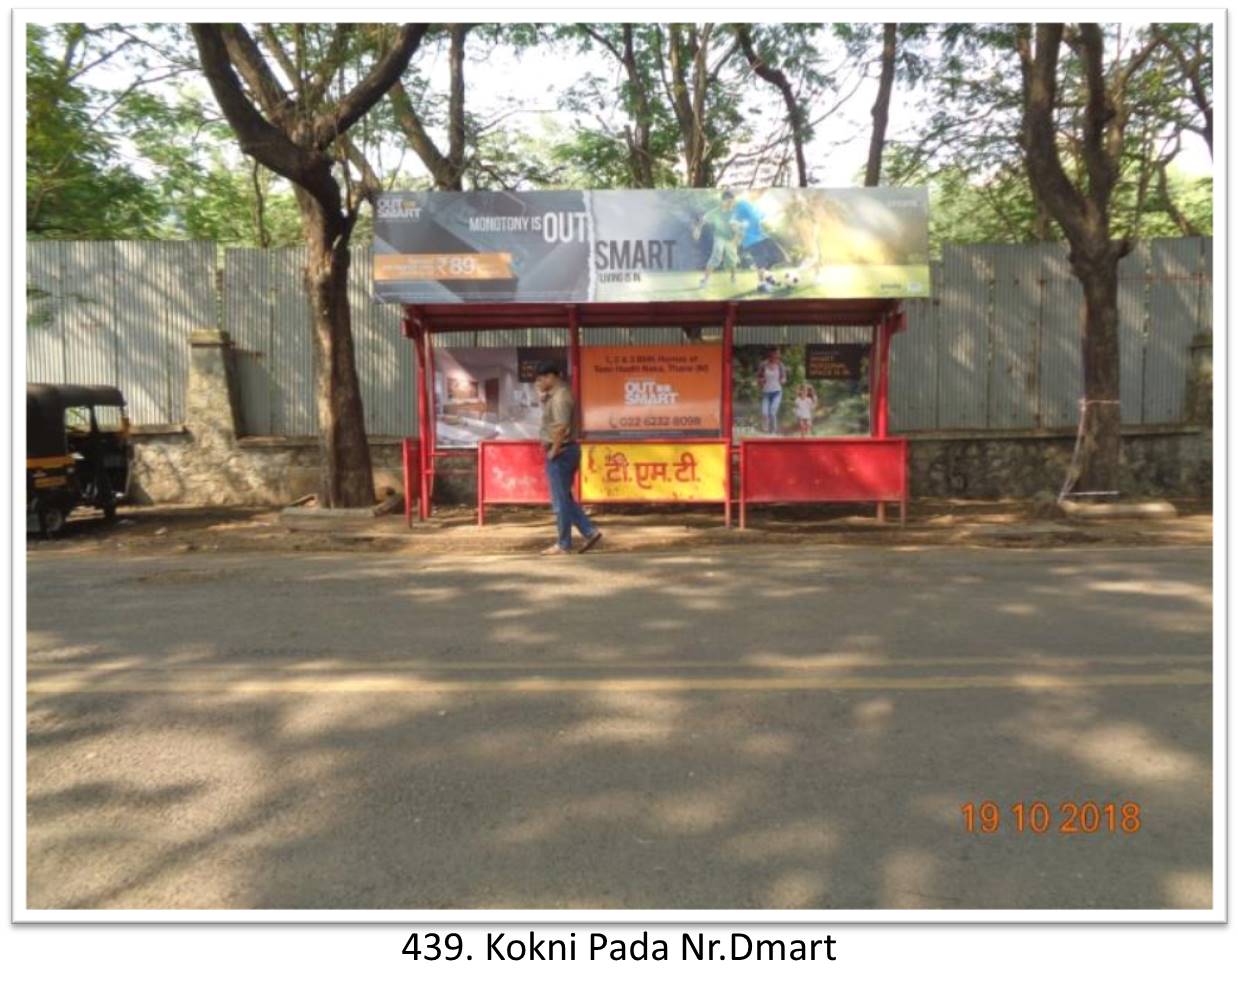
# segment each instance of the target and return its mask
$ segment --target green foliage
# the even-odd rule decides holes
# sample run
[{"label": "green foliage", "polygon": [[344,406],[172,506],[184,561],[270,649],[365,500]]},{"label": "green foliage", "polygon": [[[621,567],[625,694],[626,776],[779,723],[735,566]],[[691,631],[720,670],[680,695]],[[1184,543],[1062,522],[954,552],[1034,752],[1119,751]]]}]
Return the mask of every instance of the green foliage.
[{"label": "green foliage", "polygon": [[[1038,212],[1022,162],[1022,82],[1013,24],[940,25],[939,50],[925,79],[927,88],[917,107],[925,125],[914,135],[891,144],[887,151],[887,175],[893,183],[928,185],[931,190],[930,237],[935,254],[943,243],[1023,242],[1062,237],[1059,228]],[[1167,165],[1167,192],[1172,202],[1197,232],[1211,233],[1211,179],[1189,179],[1169,165],[1176,153],[1174,143],[1183,130],[1194,130],[1198,119],[1182,75],[1164,48],[1158,48],[1129,78],[1124,97],[1130,115],[1122,149],[1119,177],[1109,207],[1112,236],[1153,237],[1183,234],[1156,188],[1157,163]],[[1084,92],[1080,61],[1068,44],[1063,46],[1059,63],[1059,153],[1068,174],[1081,189],[1088,190],[1088,174],[1081,156]],[[1109,57],[1126,59],[1153,36],[1147,26],[1125,30],[1106,26]]]},{"label": "green foliage", "polygon": [[284,246],[298,243],[301,238],[301,220],[295,198],[288,183],[249,160],[240,163],[232,152],[232,132],[196,91],[180,88],[170,100],[153,93],[132,94],[119,115],[140,154],[155,167],[156,178],[150,183],[157,191],[162,211],[158,221],[160,237],[214,240],[225,246]]},{"label": "green foliage", "polygon": [[465,171],[466,185],[469,189],[488,190],[520,190],[553,189],[573,186],[565,177],[565,169],[555,156],[545,137],[533,133],[528,129],[510,129],[496,126],[488,129],[477,136],[473,154]]},{"label": "green foliage", "polygon": [[595,54],[598,71],[588,72],[558,94],[559,107],[576,117],[571,136],[557,144],[553,156],[569,175],[580,178],[584,187],[625,189],[642,185],[633,170],[630,148],[642,128],[648,135],[648,148],[656,186],[676,186],[681,183],[678,160],[680,133],[659,72],[663,39],[660,25],[632,25],[635,83],[619,60],[624,47],[622,26],[614,24],[564,24],[551,29],[550,40],[559,50]]},{"label": "green foliage", "polygon": [[[291,245],[302,241],[300,217],[291,185],[242,157],[203,82],[184,25],[30,25],[27,36],[27,232],[32,238],[198,238],[230,245]],[[542,74],[559,53],[585,53],[592,69],[553,92],[560,115],[536,113],[509,98],[467,107],[465,187],[476,189],[626,188],[645,183],[634,174],[634,146],[647,150],[653,187],[685,184],[684,133],[674,107],[670,63],[672,33],[668,24],[631,25],[635,78],[625,65],[622,24],[482,24],[470,28],[465,80],[477,81],[497,51],[513,52]],[[935,254],[944,242],[1023,242],[1061,235],[1038,211],[1022,167],[1021,78],[1013,24],[899,25],[898,93],[914,86],[915,125],[888,140],[882,180],[895,184],[927,184],[932,192],[931,239]],[[1111,207],[1114,234],[1148,237],[1212,230],[1211,179],[1184,175],[1174,160],[1181,134],[1205,130],[1198,94],[1212,95],[1211,34],[1197,24],[1157,25],[1163,44],[1130,80],[1130,112],[1120,178]],[[777,89],[756,75],[733,43],[735,25],[678,25],[679,57],[691,64],[694,44],[708,37],[708,65],[716,71],[705,93],[703,125],[711,184],[795,182],[787,166],[791,117]],[[845,98],[857,71],[871,75],[881,39],[881,24],[757,24],[749,25],[756,53],[792,83],[806,138],[829,138],[833,105]],[[334,73],[325,102],[355,82],[388,40],[392,27],[356,25],[338,37],[336,25],[288,24],[254,28],[259,41]],[[425,188],[425,176],[409,174],[408,148],[389,101],[381,101],[349,134],[385,187]],[[404,76],[404,87],[426,127],[441,135],[447,124],[446,95],[429,86],[431,61],[447,57],[446,26],[441,25]],[[1081,85],[1077,56],[1062,46],[1059,127],[1063,158],[1073,178],[1086,176],[1077,154]],[[1106,37],[1126,54],[1152,36],[1150,26],[1108,27]],[[144,85],[181,74],[182,85]],[[372,221],[365,213],[356,235],[364,239]],[[1159,167],[1165,168],[1167,201],[1158,188]],[[116,66],[101,76],[90,68]]]},{"label": "green foliage", "polygon": [[[232,134],[197,88],[182,86],[167,96],[140,84],[142,78],[169,79],[193,65],[184,54],[185,41],[176,30],[163,30],[140,38],[121,26],[31,25],[27,36],[27,232],[32,237],[75,239],[206,239],[226,245],[288,245],[301,241],[301,225],[290,186],[234,154],[228,159]],[[133,81],[111,90],[85,84],[90,69],[108,63],[130,71]],[[147,175],[140,175],[126,160],[136,161]]]},{"label": "green foliage", "polygon": [[27,28],[26,185],[26,227],[29,237],[96,239],[142,238],[152,235],[159,210],[158,199],[149,184],[122,161],[116,139],[102,128],[100,105],[106,106],[106,95],[79,82],[82,67],[99,56],[99,34],[78,23],[49,26],[31,25]]},{"label": "green foliage", "polygon": [[[930,189],[930,254],[939,258],[943,244],[1030,243],[1044,238],[1061,240],[1062,236],[1055,223],[1048,221],[1046,231],[1038,233],[1036,207],[1025,174],[1015,167],[1000,170],[986,180],[979,180],[963,167],[946,166],[930,174],[908,175],[907,182],[924,184]],[[1188,177],[1171,167],[1169,171],[1169,195],[1200,234],[1212,234],[1211,177]],[[1182,234],[1163,204],[1150,196],[1139,213],[1138,238],[1174,237]],[[1111,212],[1118,230],[1133,231],[1135,227],[1136,190],[1129,184],[1118,187]]]},{"label": "green foliage", "polygon": [[[602,129],[581,127],[567,134],[554,144],[549,151],[551,160],[560,168],[565,187],[582,187],[590,189],[624,189],[635,185],[627,150],[623,138]],[[672,188],[682,185],[675,163],[673,145],[669,151],[664,147],[655,147],[657,155],[654,161],[655,187]]]}]

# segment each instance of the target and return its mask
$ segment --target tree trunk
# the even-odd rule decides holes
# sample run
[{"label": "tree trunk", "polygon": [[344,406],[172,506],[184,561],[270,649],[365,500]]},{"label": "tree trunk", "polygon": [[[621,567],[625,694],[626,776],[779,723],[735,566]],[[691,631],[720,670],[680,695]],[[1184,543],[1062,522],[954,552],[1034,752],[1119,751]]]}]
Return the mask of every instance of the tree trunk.
[{"label": "tree trunk", "polygon": [[[393,87],[421,42],[428,24],[403,24],[397,33],[396,42],[354,86],[325,107],[317,107],[338,67],[330,57],[309,75],[298,65],[289,73],[299,101],[309,93],[316,111],[312,118],[288,119],[295,106],[256,43],[242,25],[191,24],[205,77],[243,152],[294,184],[307,250],[305,281],[312,317],[315,390],[322,466],[320,500],[327,507],[362,507],[374,503],[373,483],[363,407],[353,353],[347,283],[350,259],[348,247],[360,204],[342,196],[330,150]],[[330,45],[337,55],[347,34],[337,34]],[[249,94],[236,74],[239,69],[251,89]]]},{"label": "tree trunk", "polygon": [[1033,238],[1037,241],[1042,242],[1051,240],[1051,217],[1042,200],[1038,197],[1033,189],[1032,194],[1034,211],[1033,230]]},{"label": "tree trunk", "polygon": [[896,50],[896,23],[886,23],[884,27],[882,56],[878,95],[872,109],[873,125],[864,182],[865,187],[879,186],[885,139],[888,122],[889,108],[893,87]]},{"label": "tree trunk", "polygon": [[472,25],[462,24],[453,24],[450,30],[450,51],[449,56],[450,70],[449,119],[449,142],[448,161],[450,165],[449,181],[442,189],[457,191],[463,190],[463,177],[466,161],[465,94],[464,67],[465,63],[465,40]]},{"label": "tree trunk", "polygon": [[1073,268],[1083,287],[1085,304],[1084,331],[1082,349],[1085,410],[1082,414],[1081,477],[1073,489],[1082,492],[1119,492],[1121,442],[1120,377],[1120,360],[1118,334],[1118,252],[1112,249],[1103,253],[1099,260],[1075,260]]},{"label": "tree trunk", "polygon": [[622,30],[623,42],[622,61],[627,77],[630,96],[628,114],[634,125],[628,139],[630,169],[635,186],[642,188],[654,188],[655,182],[651,146],[652,116],[643,78],[636,58],[634,33],[632,24],[624,24]]},{"label": "tree trunk", "polygon": [[1162,206],[1183,236],[1190,237],[1201,234],[1176,205],[1169,190],[1167,174],[1167,164],[1164,160],[1157,163],[1158,196]]},{"label": "tree trunk", "polygon": [[[1056,125],[1058,55],[1066,26],[1052,21],[1035,25],[1035,46],[1031,25],[1017,25],[1015,41],[1023,76],[1023,145],[1028,176],[1036,197],[1061,228],[1071,247],[1071,269],[1083,288],[1085,304],[1082,346],[1084,406],[1080,416],[1080,452],[1063,491],[1115,494],[1119,490],[1121,446],[1120,359],[1118,340],[1118,263],[1130,248],[1126,239],[1116,243],[1110,238],[1109,205],[1119,171],[1125,117],[1115,110],[1115,96],[1106,90],[1101,27],[1089,22],[1077,26],[1077,46],[1086,82],[1083,148],[1087,185],[1071,180],[1058,155]],[[1151,50],[1147,49],[1127,63],[1120,76],[1123,80]]]},{"label": "tree trunk", "polygon": [[260,163],[255,159],[252,166],[252,180],[255,198],[255,209],[254,213],[258,243],[261,248],[270,248],[270,239],[265,226],[265,201],[263,193],[260,172]]},{"label": "tree trunk", "polygon": [[315,394],[319,432],[321,469],[319,501],[326,507],[364,507],[374,502],[372,468],[365,426],[363,405],[355,363],[347,289],[350,258],[347,239],[332,230],[320,206],[302,204],[307,243],[306,284],[312,315]]},{"label": "tree trunk", "polygon": [[[713,187],[711,164],[706,154],[707,144],[704,126],[704,110],[706,80],[704,66],[706,44],[698,39],[695,26],[688,26],[689,35],[685,42],[681,25],[672,23],[669,30],[668,59],[671,75],[671,93],[673,105],[680,130],[683,149],[685,186],[696,188]],[[691,68],[686,64],[685,57],[691,60]],[[693,77],[689,85],[689,71]]]}]

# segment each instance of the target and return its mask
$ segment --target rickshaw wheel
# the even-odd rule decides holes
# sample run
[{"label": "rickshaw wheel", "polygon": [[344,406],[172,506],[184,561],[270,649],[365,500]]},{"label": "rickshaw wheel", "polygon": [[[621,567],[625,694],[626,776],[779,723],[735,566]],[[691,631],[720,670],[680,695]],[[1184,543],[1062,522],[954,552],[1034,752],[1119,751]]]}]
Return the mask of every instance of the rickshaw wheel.
[{"label": "rickshaw wheel", "polygon": [[50,538],[62,530],[65,523],[65,516],[63,511],[55,506],[49,506],[39,510],[38,516],[41,536],[45,538]]}]

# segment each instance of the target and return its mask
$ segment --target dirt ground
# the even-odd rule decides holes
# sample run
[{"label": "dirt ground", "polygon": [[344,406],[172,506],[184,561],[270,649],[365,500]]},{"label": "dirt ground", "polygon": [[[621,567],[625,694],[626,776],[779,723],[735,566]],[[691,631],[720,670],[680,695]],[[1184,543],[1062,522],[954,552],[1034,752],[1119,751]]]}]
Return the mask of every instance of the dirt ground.
[{"label": "dirt ground", "polygon": [[[784,506],[750,510],[747,530],[725,529],[718,510],[607,508],[594,516],[606,535],[597,553],[712,546],[755,546],[771,544],[900,547],[939,546],[1038,548],[1086,545],[1127,546],[1211,545],[1213,511],[1209,500],[1174,500],[1178,516],[1166,519],[1118,519],[1086,523],[1066,519],[1054,510],[1027,500],[978,501],[923,499],[912,501],[906,527],[899,527],[895,505],[886,524],[877,523],[871,506]],[[75,512],[62,535],[49,541],[27,536],[28,550],[49,554],[149,555],[173,553],[260,551],[360,551],[482,555],[536,553],[552,541],[551,516],[545,510],[516,508],[487,511],[487,526],[477,527],[474,507],[439,507],[430,521],[406,528],[401,514],[359,518],[291,516],[276,508],[152,506],[123,508],[114,525],[92,512]]]}]

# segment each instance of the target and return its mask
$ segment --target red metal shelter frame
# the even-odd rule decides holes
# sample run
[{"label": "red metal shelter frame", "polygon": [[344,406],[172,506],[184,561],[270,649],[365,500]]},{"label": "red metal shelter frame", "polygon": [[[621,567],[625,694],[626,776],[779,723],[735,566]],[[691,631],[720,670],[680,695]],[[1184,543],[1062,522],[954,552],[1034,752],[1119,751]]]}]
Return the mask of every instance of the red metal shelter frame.
[{"label": "red metal shelter frame", "polygon": [[[872,327],[870,436],[819,438],[745,438],[740,445],[739,508],[741,526],[745,524],[748,503],[876,501],[878,518],[884,521],[884,502],[899,501],[905,523],[907,499],[906,440],[889,438],[889,356],[892,336],[906,326],[898,299],[789,300],[783,301],[549,304],[480,304],[406,305],[403,331],[414,343],[418,365],[417,391],[418,439],[406,442],[406,518],[411,520],[414,495],[421,520],[431,516],[436,461],[472,450],[437,448],[434,416],[432,335],[439,333],[536,328],[561,328],[567,330],[572,392],[579,401],[581,329],[610,327],[723,326],[722,429],[720,436],[734,452],[732,397],[733,345],[735,327],[804,325]],[[484,470],[510,453],[528,481],[528,444],[499,443],[488,446],[485,457],[478,453],[479,521],[484,521],[485,491]],[[494,503],[543,503],[542,492],[530,483],[527,494],[510,488],[492,498]]]}]

